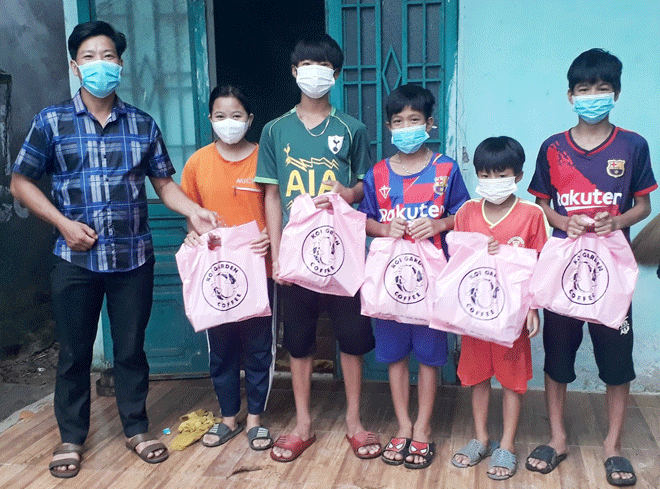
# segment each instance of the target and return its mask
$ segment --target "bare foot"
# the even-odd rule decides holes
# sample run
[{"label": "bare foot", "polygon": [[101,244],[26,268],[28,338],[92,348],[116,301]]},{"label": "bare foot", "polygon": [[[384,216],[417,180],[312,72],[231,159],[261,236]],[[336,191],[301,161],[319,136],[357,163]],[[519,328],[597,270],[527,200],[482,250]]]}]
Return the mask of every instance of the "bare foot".
[{"label": "bare foot", "polygon": [[[429,426],[417,426],[417,424],[413,427],[412,438],[415,441],[423,443],[430,443],[430,433],[431,431]],[[418,455],[408,455],[406,458],[406,462],[411,463],[417,465],[421,464],[425,462],[425,457]]]},{"label": "bare foot", "polygon": [[[290,434],[299,437],[301,440],[306,441],[312,436],[311,431],[311,423],[302,423],[304,424],[299,424],[292,430]],[[284,449],[273,445],[272,451],[275,456],[279,458],[288,459],[293,456],[293,452],[290,451],[292,450]]]},{"label": "bare foot", "polygon": [[[349,423],[347,419],[347,427],[348,425],[347,434],[350,439],[357,434],[362,433],[366,431],[361,424],[361,423],[358,419],[357,422],[350,422]],[[368,445],[358,448],[357,452],[363,456],[372,456],[379,452],[383,448],[378,444],[371,444],[373,445]]]}]

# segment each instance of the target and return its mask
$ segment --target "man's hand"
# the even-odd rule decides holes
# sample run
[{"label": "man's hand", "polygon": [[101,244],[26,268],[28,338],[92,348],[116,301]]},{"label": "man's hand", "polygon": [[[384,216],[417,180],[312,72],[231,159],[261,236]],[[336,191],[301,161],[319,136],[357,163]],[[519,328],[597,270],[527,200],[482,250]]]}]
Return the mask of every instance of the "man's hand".
[{"label": "man's hand", "polygon": [[426,217],[418,218],[409,223],[407,231],[410,236],[415,240],[418,241],[430,238],[440,232],[440,221]]},{"label": "man's hand", "polygon": [[280,285],[290,286],[293,284],[285,281],[279,278],[279,265],[278,261],[274,260],[273,259],[272,266],[272,277],[275,282]]},{"label": "man's hand", "polygon": [[83,223],[67,219],[64,224],[60,225],[58,229],[66,241],[68,247],[75,251],[87,251],[95,244],[98,238],[97,233],[87,225]]},{"label": "man's hand", "polygon": [[574,239],[586,233],[587,228],[590,224],[587,216],[580,214],[575,214],[570,216],[568,221],[567,226],[566,232],[568,237]]},{"label": "man's hand", "polygon": [[[352,188],[348,188],[344,186],[339,182],[334,180],[324,180],[322,183],[323,186],[331,187],[330,192],[339,194],[349,205],[355,201],[355,197],[354,192]],[[315,204],[317,208],[321,208],[326,209],[331,207],[328,197],[324,195],[321,195],[315,199]]]},{"label": "man's hand", "polygon": [[267,254],[270,244],[270,240],[267,232],[267,228],[264,228],[261,233],[259,237],[251,242],[250,247],[253,252],[259,256],[264,256]]},{"label": "man's hand", "polygon": [[595,222],[594,227],[594,232],[599,236],[603,236],[609,234],[614,231],[618,229],[615,219],[612,215],[607,212],[599,212],[594,218]]},{"label": "man's hand", "polygon": [[499,242],[492,236],[491,235],[488,241],[488,252],[490,255],[494,255],[498,253],[499,251]]},{"label": "man's hand", "polygon": [[529,309],[526,320],[526,326],[529,334],[529,338],[534,337],[539,331],[539,324],[540,324],[538,312],[536,309]]},{"label": "man's hand", "polygon": [[217,213],[198,206],[198,207],[191,212],[188,216],[188,222],[192,229],[200,235],[212,230],[218,226],[217,219]]},{"label": "man's hand", "polygon": [[408,222],[399,217],[396,217],[386,225],[386,236],[393,238],[401,238],[405,234],[407,227]]}]

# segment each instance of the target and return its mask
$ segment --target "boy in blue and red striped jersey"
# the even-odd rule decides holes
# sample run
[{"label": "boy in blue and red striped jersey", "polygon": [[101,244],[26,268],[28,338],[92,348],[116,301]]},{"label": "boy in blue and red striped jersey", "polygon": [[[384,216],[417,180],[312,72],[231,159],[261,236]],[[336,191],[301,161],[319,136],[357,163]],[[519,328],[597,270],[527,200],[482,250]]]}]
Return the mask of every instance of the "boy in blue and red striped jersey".
[{"label": "boy in blue and red striped jersey", "polygon": [[[381,161],[368,171],[363,181],[364,198],[358,209],[367,214],[366,233],[373,237],[390,237],[414,240],[430,239],[439,249],[443,244],[443,235],[454,226],[454,214],[469,197],[457,163],[447,156],[431,151],[424,143],[433,124],[432,112],[436,100],[428,89],[409,84],[398,88],[389,95],[386,102],[387,126],[392,133],[392,142],[399,150],[394,156]],[[390,385],[399,428],[386,447],[382,455],[383,461],[391,465],[405,464],[408,468],[426,468],[432,461],[436,447],[430,438],[430,421],[435,397],[437,368],[447,361],[447,342],[446,333],[425,326],[400,323],[377,319],[374,327],[376,360],[389,364]],[[412,350],[420,363],[418,381],[419,408],[417,419],[413,425],[408,412],[409,383],[408,356]]]},{"label": "boy in blue and red striped jersey", "polygon": [[[657,186],[651,167],[648,143],[639,135],[615,126],[609,122],[609,113],[620,93],[622,64],[618,58],[601,49],[592,49],[579,55],[568,70],[568,98],[579,117],[578,124],[570,130],[551,136],[542,144],[529,190],[543,209],[554,231],[553,236],[575,238],[589,231],[602,236],[620,228],[629,238],[629,227],[647,217],[651,210],[649,195]],[[600,379],[606,383],[609,427],[603,448],[607,480],[612,486],[632,485],[637,481],[630,460],[621,456],[621,436],[630,383],[635,377],[632,354],[633,342],[632,315],[629,309],[627,318],[618,330],[594,323],[588,323]],[[559,315],[546,310],[544,314],[545,385],[546,401],[551,428],[551,441],[538,447],[528,457],[526,465],[529,470],[548,474],[567,456],[566,433],[563,418],[567,384],[576,379],[574,364],[577,350],[582,340],[584,320]],[[594,218],[596,224],[590,225],[586,217]]]}]

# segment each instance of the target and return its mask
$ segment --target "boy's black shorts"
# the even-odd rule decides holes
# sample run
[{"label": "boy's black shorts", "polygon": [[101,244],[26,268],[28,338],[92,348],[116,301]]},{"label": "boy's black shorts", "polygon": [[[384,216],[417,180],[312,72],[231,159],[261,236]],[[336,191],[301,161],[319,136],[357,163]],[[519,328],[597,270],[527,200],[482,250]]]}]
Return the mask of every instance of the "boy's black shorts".
[{"label": "boy's black shorts", "polygon": [[[596,362],[599,370],[599,377],[606,385],[620,385],[630,382],[635,378],[635,374],[632,355],[633,345],[632,308],[630,308],[627,316],[620,328],[614,329],[597,323],[588,323]],[[584,320],[563,316],[544,309],[543,341],[545,353],[544,371],[555,381],[561,383],[572,383],[576,378],[574,366],[577,351],[582,341]]]},{"label": "boy's black shorts", "polygon": [[294,358],[303,358],[314,354],[316,350],[316,326],[320,311],[324,309],[328,312],[341,352],[352,355],[363,355],[374,349],[375,343],[370,318],[360,315],[361,306],[359,292],[354,297],[347,297],[323,294],[295,285],[289,286],[278,286],[278,298],[280,302],[283,321],[283,345]]}]

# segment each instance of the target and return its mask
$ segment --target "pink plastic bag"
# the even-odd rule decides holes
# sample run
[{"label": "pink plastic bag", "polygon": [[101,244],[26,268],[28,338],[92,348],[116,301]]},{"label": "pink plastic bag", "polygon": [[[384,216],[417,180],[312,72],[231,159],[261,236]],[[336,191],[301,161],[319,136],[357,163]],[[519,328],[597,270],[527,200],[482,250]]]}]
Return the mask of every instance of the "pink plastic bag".
[{"label": "pink plastic bag", "polygon": [[530,285],[534,305],[539,308],[544,308],[559,314],[587,321],[603,324],[617,330],[626,318],[638,276],[638,269],[629,244],[622,231],[618,230],[608,235],[600,237],[593,233],[587,233],[575,239],[550,238],[543,248]]},{"label": "pink plastic bag", "polygon": [[531,302],[528,287],[537,258],[536,250],[506,245],[500,245],[497,255],[490,255],[487,250],[489,237],[481,233],[465,232],[450,232],[446,238],[450,255],[449,262],[437,279],[431,309],[431,327],[453,333],[470,336],[499,344],[510,348],[521,334]]},{"label": "pink plastic bag", "polygon": [[184,244],[175,255],[179,272],[183,283],[183,293],[185,312],[195,331],[200,331],[223,324],[242,321],[253,317],[270,316],[271,312],[268,295],[266,270],[264,257],[258,256],[249,249],[250,243],[259,237],[260,233],[256,221],[239,226],[214,229],[200,237],[207,243],[211,235],[220,237],[220,245],[211,251],[207,245],[189,246]]},{"label": "pink plastic bag", "polygon": [[279,275],[281,279],[320,293],[344,296],[354,296],[362,284],[364,278],[365,250],[366,235],[365,231],[366,215],[354,209],[337,193],[325,193],[331,204],[331,209],[317,209],[310,194],[302,194],[294,199],[291,210],[290,219],[282,234],[279,257]]},{"label": "pink plastic bag", "polygon": [[426,240],[412,242],[404,239],[386,238],[375,238],[371,244],[365,267],[368,271],[361,289],[361,314],[368,316],[410,324],[428,325],[430,321],[429,312],[429,290],[436,281],[438,275],[447,263],[442,250],[437,249],[430,241]]}]

